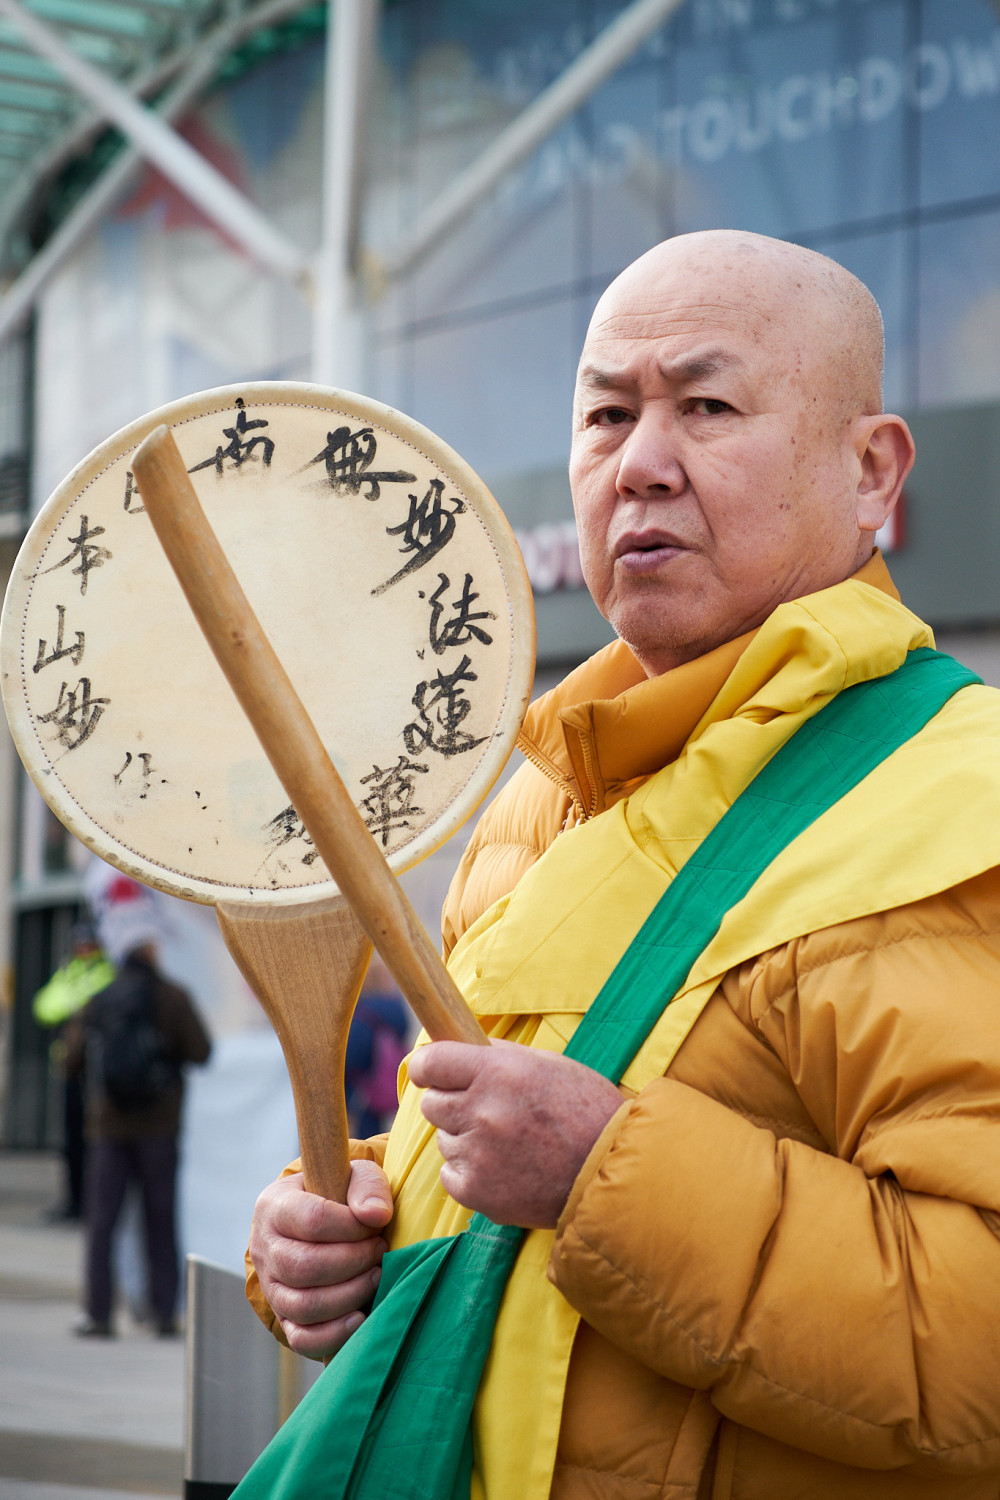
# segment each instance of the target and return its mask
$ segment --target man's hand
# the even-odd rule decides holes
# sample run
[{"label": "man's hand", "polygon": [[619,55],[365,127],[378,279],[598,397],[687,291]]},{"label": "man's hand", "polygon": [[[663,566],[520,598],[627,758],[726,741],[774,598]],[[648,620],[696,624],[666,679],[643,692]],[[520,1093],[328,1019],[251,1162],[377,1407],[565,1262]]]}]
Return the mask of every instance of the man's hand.
[{"label": "man's hand", "polygon": [[392,1219],[393,1205],[387,1178],[381,1168],[368,1160],[353,1162],[346,1206],[306,1192],[301,1174],[285,1177],[269,1185],[257,1199],[249,1249],[262,1289],[291,1348],[301,1354],[322,1358],[337,1352],[364,1319],[378,1286],[381,1259],[388,1245],[378,1234]]},{"label": "man's hand", "polygon": [[451,1197],[497,1222],[532,1227],[554,1227],[582,1165],[605,1125],[624,1101],[613,1084],[596,1072],[560,1055],[500,1041],[487,1048],[452,1042],[432,1043],[417,1049],[408,1062],[409,1081],[427,1090],[421,1105],[425,1117],[437,1128],[437,1142],[445,1163],[439,1177]]}]

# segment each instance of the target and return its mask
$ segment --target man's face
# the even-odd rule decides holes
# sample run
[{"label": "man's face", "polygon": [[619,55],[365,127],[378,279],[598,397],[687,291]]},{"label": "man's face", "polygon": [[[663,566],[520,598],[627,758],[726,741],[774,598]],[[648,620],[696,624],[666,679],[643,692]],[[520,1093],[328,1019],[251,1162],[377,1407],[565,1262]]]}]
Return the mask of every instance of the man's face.
[{"label": "man's face", "polygon": [[626,275],[601,302],[587,338],[578,377],[570,471],[584,575],[599,608],[653,676],[754,628],[780,603],[849,577],[871,551],[871,535],[858,533],[855,500],[859,460],[854,427],[814,351],[822,335],[776,295],[763,296],[748,270],[732,265],[707,270],[681,261],[673,274],[660,269],[655,279]]}]

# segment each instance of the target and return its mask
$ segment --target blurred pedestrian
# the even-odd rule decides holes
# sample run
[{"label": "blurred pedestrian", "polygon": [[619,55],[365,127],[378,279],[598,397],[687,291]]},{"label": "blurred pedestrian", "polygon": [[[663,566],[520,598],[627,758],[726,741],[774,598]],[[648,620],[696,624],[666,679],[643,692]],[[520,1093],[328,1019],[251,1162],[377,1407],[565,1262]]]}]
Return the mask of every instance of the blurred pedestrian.
[{"label": "blurred pedestrian", "polygon": [[75,1331],[84,1336],[111,1337],[114,1294],[112,1255],[114,1233],[129,1185],[134,1181],[142,1194],[149,1302],[158,1335],[175,1334],[179,1274],[175,1208],[179,1132],[186,1063],[204,1064],[212,1050],[209,1036],[187,993],[164,978],[158,970],[155,935],[134,922],[118,976],[77,1014],[67,1026],[67,1070],[83,1077],[88,1165],[86,1200],[86,1310]]},{"label": "blurred pedestrian", "polygon": [[60,1075],[63,1098],[63,1154],[65,1173],[63,1199],[47,1216],[53,1221],[78,1221],[82,1218],[85,1166],[84,1111],[80,1076],[68,1074],[65,1065],[65,1027],[70,1018],[115,977],[115,969],[101,949],[93,924],[82,920],[73,926],[70,936],[71,957],[36,994],[31,1005],[37,1024],[55,1031],[49,1052],[52,1069]]},{"label": "blurred pedestrian", "polygon": [[389,1130],[397,1109],[397,1077],[400,1064],[410,1049],[411,1016],[380,956],[376,953],[372,956],[350,1027],[345,1058],[345,1086],[350,1133],[354,1138],[363,1139]]}]

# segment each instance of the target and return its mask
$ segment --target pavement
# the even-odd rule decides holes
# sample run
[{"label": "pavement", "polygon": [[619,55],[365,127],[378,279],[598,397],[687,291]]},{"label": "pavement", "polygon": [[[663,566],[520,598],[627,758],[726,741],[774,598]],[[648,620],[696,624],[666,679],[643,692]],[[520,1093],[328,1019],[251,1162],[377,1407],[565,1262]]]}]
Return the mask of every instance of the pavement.
[{"label": "pavement", "polygon": [[161,1340],[123,1314],[114,1340],[80,1339],[71,1330],[80,1306],[82,1235],[78,1225],[48,1223],[46,1215],[58,1201],[61,1178],[60,1158],[48,1153],[0,1151],[0,1500],[135,1500],[151,1496],[182,1496],[185,1359],[183,1339]]}]

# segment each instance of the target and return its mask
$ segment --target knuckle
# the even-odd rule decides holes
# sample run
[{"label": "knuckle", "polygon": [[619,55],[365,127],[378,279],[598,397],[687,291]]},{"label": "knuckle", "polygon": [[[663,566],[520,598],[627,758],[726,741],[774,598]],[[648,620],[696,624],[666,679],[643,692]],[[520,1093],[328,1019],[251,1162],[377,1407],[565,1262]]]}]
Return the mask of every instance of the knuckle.
[{"label": "knuckle", "polygon": [[326,1200],[315,1195],[303,1193],[296,1207],[297,1213],[297,1227],[301,1238],[308,1241],[320,1240],[328,1228],[329,1208]]},{"label": "knuckle", "polygon": [[277,1270],[283,1281],[291,1287],[302,1288],[317,1284],[321,1281],[319,1258],[315,1247],[307,1242],[290,1240],[283,1242],[280,1254],[275,1257]]}]

